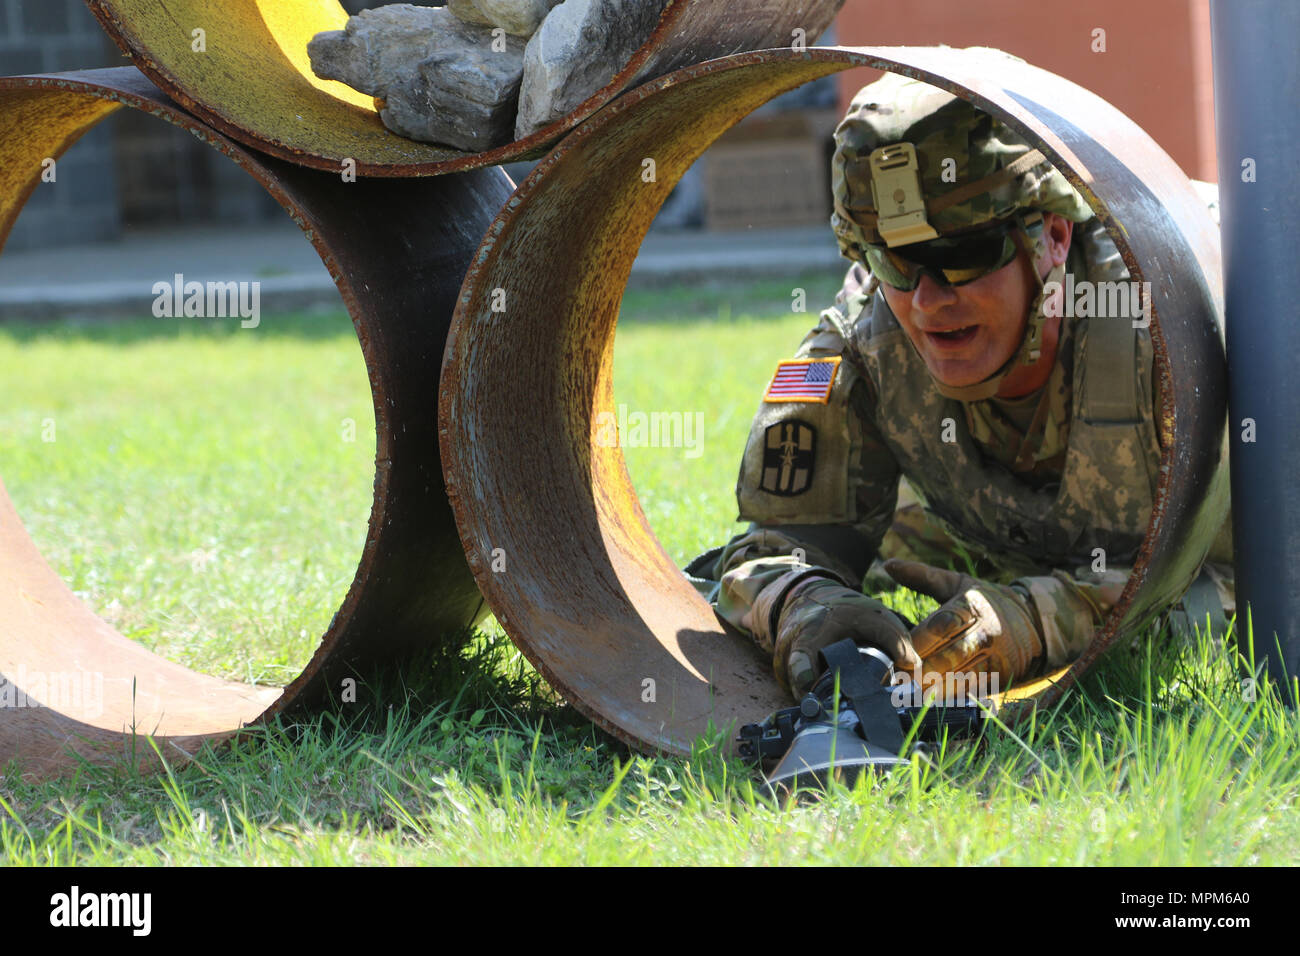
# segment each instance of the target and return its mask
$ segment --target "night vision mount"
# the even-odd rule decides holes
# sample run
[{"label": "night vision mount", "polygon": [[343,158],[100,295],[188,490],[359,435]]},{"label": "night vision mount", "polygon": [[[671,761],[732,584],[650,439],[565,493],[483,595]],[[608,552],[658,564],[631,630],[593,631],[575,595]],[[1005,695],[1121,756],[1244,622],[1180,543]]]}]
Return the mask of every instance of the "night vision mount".
[{"label": "night vision mount", "polygon": [[857,646],[847,638],[819,652],[826,670],[798,706],[775,711],[761,723],[742,726],[738,736],[738,752],[743,759],[762,765],[766,790],[773,795],[800,787],[824,789],[831,776],[849,785],[865,770],[884,772],[909,762],[903,752],[923,753],[947,731],[949,737],[977,736],[991,705],[970,698],[955,706],[925,705],[914,682],[895,683],[891,661],[877,649]]}]

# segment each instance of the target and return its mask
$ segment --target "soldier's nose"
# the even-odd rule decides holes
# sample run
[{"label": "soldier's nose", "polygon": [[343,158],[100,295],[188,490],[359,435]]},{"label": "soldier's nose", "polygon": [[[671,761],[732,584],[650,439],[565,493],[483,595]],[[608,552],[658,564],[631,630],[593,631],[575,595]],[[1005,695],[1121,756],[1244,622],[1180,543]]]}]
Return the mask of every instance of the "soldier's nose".
[{"label": "soldier's nose", "polygon": [[940,308],[951,304],[956,298],[955,291],[952,286],[938,283],[929,273],[923,273],[913,293],[912,307],[916,310],[927,313],[933,312]]}]

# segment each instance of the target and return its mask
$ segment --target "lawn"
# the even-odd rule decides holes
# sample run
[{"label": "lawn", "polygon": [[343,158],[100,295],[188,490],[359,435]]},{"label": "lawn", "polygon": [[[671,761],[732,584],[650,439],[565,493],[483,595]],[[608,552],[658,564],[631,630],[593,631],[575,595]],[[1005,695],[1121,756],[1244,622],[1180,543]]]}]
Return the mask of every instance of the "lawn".
[{"label": "lawn", "polygon": [[[1183,647],[1158,630],[1126,640],[1057,707],[1014,731],[991,721],[980,740],[949,743],[936,760],[781,810],[759,797],[748,769],[702,741],[691,760],[637,756],[594,728],[553,695],[491,620],[459,652],[426,662],[384,709],[272,728],[157,777],[90,767],[65,780],[23,784],[12,766],[0,778],[0,864],[625,863],[1061,864],[1285,864],[1300,859],[1298,721],[1270,692],[1244,695],[1229,653],[1207,641]],[[283,685],[300,671],[350,583],[365,532],[373,474],[373,416],[360,353],[346,315],[326,311],[265,317],[258,329],[198,320],[0,325],[0,475],[39,546],[76,592],[125,634],[192,668],[245,681]],[[735,532],[735,475],[753,411],[777,359],[787,357],[838,285],[833,275],[628,293],[615,353],[616,399],[630,410],[699,412],[702,430],[695,448],[628,448],[627,460],[647,514],[669,553],[681,562]],[[791,312],[793,287],[806,288],[810,313]]]}]

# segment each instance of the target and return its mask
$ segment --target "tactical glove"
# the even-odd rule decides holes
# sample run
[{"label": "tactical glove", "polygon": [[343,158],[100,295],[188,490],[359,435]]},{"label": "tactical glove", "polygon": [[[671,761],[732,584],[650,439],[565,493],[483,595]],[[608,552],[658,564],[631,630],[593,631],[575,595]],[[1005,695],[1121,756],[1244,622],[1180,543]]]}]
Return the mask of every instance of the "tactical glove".
[{"label": "tactical glove", "polygon": [[1005,683],[1038,675],[1046,667],[1064,665],[1083,653],[1122,587],[1082,585],[1058,570],[1050,576],[1020,578],[1008,586],[988,583],[960,573],[915,562],[892,559],[883,564],[887,573],[902,585],[940,600],[942,606],[911,631],[911,641],[927,672],[948,673],[971,672],[997,673]]},{"label": "tactical glove", "polygon": [[786,594],[776,619],[773,664],[775,675],[782,686],[798,699],[808,692],[820,672],[818,650],[849,637],[860,645],[878,647],[892,658],[896,665],[910,669],[921,664],[909,638],[909,622],[877,600],[827,577],[808,576],[797,582]]}]

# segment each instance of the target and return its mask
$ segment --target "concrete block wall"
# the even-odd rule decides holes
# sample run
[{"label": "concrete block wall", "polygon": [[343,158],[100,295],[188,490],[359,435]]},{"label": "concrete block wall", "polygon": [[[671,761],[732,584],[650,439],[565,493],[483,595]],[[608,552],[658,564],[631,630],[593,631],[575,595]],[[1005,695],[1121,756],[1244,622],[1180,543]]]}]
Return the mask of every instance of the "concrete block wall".
[{"label": "concrete block wall", "polygon": [[[57,163],[55,183],[41,183],[24,210],[5,248],[13,249],[108,239],[118,234],[121,226],[113,152],[113,136],[108,124],[102,124],[91,131]],[[42,73],[119,65],[125,62],[81,0],[0,0],[0,75]]]},{"label": "concrete block wall", "polygon": [[[91,130],[58,161],[56,183],[40,184],[27,204],[5,248],[12,250],[113,240],[125,229],[175,228],[198,223],[259,221],[283,214],[260,186],[223,157],[185,131],[136,111],[123,109]],[[131,63],[114,45],[81,0],[0,0],[0,76],[127,65]]]}]

